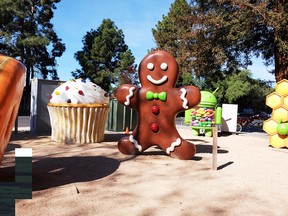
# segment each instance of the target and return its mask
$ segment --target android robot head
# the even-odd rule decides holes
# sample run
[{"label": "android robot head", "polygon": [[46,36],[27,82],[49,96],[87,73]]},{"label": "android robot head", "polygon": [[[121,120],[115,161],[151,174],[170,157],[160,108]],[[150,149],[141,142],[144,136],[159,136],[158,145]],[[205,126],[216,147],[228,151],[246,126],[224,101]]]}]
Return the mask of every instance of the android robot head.
[{"label": "android robot head", "polygon": [[198,106],[201,107],[214,107],[212,108],[216,107],[217,103],[217,100],[214,94],[218,89],[218,88],[212,93],[207,91],[203,91],[199,92],[201,93],[201,100]]}]

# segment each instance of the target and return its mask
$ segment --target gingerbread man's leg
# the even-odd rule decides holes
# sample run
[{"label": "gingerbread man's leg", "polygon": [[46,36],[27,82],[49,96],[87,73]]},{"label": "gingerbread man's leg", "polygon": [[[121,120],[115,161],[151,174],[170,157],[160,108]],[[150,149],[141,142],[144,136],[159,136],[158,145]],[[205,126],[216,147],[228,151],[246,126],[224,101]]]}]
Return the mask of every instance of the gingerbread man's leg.
[{"label": "gingerbread man's leg", "polygon": [[195,155],[196,151],[195,145],[179,137],[175,141],[171,143],[170,148],[169,146],[166,150],[166,153],[172,157],[175,158],[183,160],[191,159],[191,158]]},{"label": "gingerbread man's leg", "polygon": [[135,139],[134,139],[133,135],[131,135],[127,137],[123,137],[118,143],[118,148],[121,153],[128,155],[134,155],[140,152],[142,152],[142,146],[137,143],[139,142]]}]

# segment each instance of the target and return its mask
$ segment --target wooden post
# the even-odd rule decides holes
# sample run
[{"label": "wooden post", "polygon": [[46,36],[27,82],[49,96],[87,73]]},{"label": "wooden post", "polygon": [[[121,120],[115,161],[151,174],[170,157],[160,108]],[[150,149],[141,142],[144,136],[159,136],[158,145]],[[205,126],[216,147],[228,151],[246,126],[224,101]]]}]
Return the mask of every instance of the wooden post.
[{"label": "wooden post", "polygon": [[218,134],[218,130],[216,126],[214,126],[213,129],[213,139],[212,143],[213,141],[212,146],[212,168],[213,170],[217,170],[217,151],[218,145],[217,147]]}]

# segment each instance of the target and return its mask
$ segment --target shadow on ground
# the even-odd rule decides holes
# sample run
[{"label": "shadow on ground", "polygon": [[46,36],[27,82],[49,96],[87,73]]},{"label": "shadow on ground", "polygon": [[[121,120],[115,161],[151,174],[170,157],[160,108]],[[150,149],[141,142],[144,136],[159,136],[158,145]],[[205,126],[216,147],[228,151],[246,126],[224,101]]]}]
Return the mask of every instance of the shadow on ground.
[{"label": "shadow on ground", "polygon": [[[208,153],[212,154],[212,145],[199,144],[197,145],[196,146],[196,152],[199,153]],[[220,154],[224,154],[229,153],[229,151],[222,149],[220,149],[222,148],[218,146],[218,148],[217,153]]]},{"label": "shadow on ground", "polygon": [[11,142],[19,140],[24,141],[36,140],[36,138],[39,142],[39,140],[46,139],[50,137],[50,133],[48,136],[48,134],[40,133],[34,134],[36,133],[32,133],[29,131],[18,131],[20,132],[11,134],[10,140],[8,146],[9,144],[10,146]]},{"label": "shadow on ground", "polygon": [[22,148],[21,145],[17,144],[8,143],[6,150],[6,154],[7,153],[11,151],[13,151],[17,148]]},{"label": "shadow on ground", "polygon": [[116,133],[114,134],[104,134],[104,138],[105,142],[117,142],[122,138],[129,135],[121,133]]},{"label": "shadow on ground", "polygon": [[83,157],[45,158],[33,163],[33,190],[40,190],[78,182],[86,182],[95,180],[103,178],[110,175],[115,172],[118,168],[121,163],[117,160],[100,156],[86,156]]},{"label": "shadow on ground", "polygon": [[[120,164],[118,160],[100,156],[87,156],[85,157],[72,157],[52,158],[48,158],[42,159],[33,163],[33,191],[35,191],[61,186],[72,183],[93,181],[94,180],[100,179],[110,175],[115,172],[118,168]],[[0,169],[0,182],[15,182],[15,166],[11,167],[5,167]]]}]

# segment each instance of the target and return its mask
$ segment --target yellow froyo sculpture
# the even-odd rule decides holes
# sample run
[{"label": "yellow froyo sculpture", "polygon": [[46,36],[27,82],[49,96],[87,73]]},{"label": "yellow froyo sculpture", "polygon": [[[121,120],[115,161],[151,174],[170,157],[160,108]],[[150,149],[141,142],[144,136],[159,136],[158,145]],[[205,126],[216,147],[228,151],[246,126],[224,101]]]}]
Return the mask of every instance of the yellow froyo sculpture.
[{"label": "yellow froyo sculpture", "polygon": [[270,138],[269,142],[273,147],[278,148],[288,147],[288,80],[284,79],[283,79],[276,84],[276,91],[270,94],[266,97],[266,105],[272,108],[272,117],[266,120],[263,125],[263,130],[270,135]]}]

